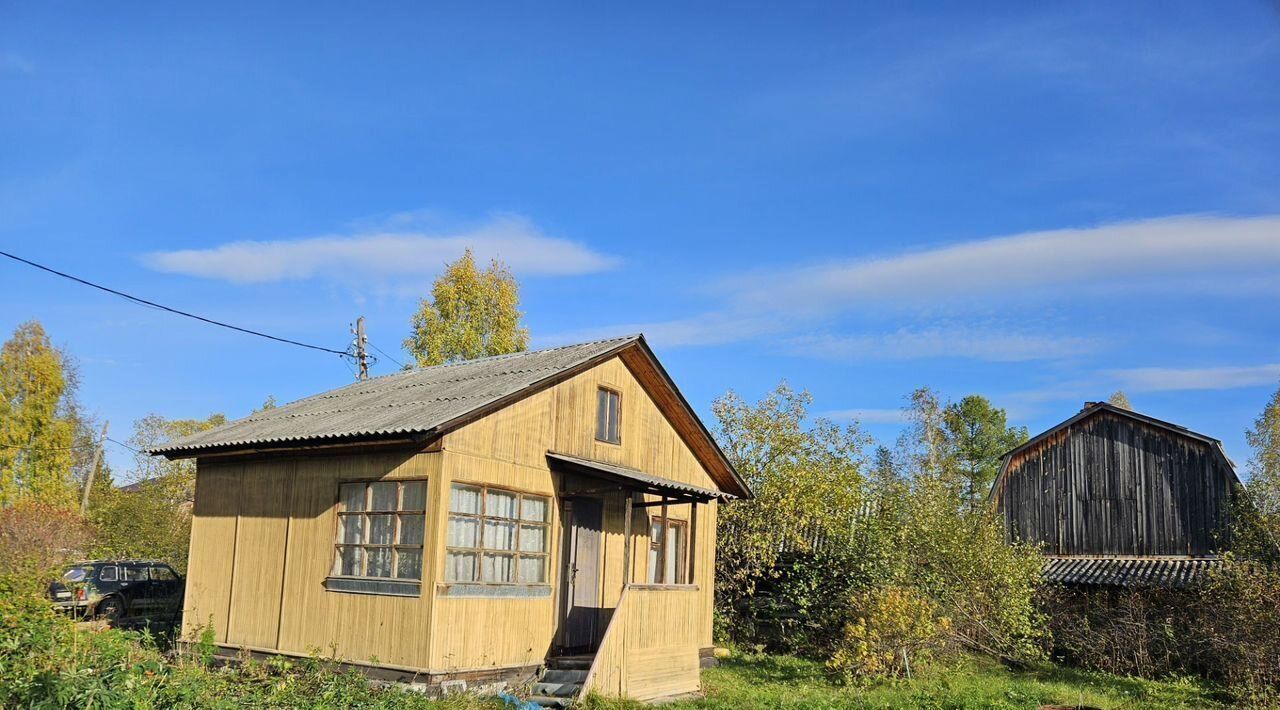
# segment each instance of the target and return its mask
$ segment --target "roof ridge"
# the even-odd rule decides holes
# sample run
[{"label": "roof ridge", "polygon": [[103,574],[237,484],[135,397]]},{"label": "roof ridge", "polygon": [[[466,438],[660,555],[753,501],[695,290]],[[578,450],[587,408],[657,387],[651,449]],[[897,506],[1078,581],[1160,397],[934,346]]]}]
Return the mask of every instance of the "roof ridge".
[{"label": "roof ridge", "polygon": [[410,372],[417,373],[497,360],[505,358],[513,358],[524,357],[558,351],[607,343],[638,339],[643,336],[639,332],[627,335],[568,344],[543,348],[536,350],[528,350],[487,356],[465,360],[447,362],[418,369]]},{"label": "roof ridge", "polygon": [[[425,431],[485,405],[506,398],[566,371],[644,341],[638,334],[449,363],[350,383],[232,421],[208,431],[197,433],[152,449],[151,454],[271,440],[281,437],[325,437],[324,429],[376,434],[410,429]],[[373,413],[401,411],[404,415],[382,415]],[[370,418],[387,423],[372,425]]]}]

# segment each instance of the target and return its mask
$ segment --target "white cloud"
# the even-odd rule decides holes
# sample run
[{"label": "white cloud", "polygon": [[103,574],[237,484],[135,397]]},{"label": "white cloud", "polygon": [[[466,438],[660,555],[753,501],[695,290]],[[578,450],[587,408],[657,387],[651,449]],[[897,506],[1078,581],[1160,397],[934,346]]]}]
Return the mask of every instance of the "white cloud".
[{"label": "white cloud", "polygon": [[[1139,307],[1160,302],[1152,297],[1187,294],[1238,298],[1280,293],[1280,215],[1244,218],[1187,215],[1082,228],[1047,230],[977,240],[895,255],[832,261],[812,266],[758,271],[720,280],[705,294],[720,301],[703,313],[665,321],[640,322],[567,334],[565,338],[642,331],[664,346],[703,346],[772,338],[793,354],[840,360],[954,357],[1003,362],[1062,359],[1094,353],[1134,334],[1111,326],[1107,339],[1084,332],[1085,323],[1105,323],[1112,304],[1097,297],[1123,295]],[[1091,301],[1094,313],[1066,311]]]},{"label": "white cloud", "polygon": [[856,421],[863,424],[901,424],[906,423],[908,415],[902,408],[854,408],[850,409],[833,410],[824,412],[820,415],[832,420],[845,421]]},{"label": "white cloud", "polygon": [[786,341],[787,349],[795,354],[833,360],[876,359],[902,360],[941,357],[954,357],[1006,362],[1062,358],[1080,355],[1096,350],[1101,345],[1095,340],[1083,337],[1055,336],[948,326],[914,330],[903,328],[891,333],[877,334],[835,335],[828,334],[799,336]]},{"label": "white cloud", "polygon": [[1110,370],[1105,374],[1116,379],[1123,389],[1138,392],[1187,390],[1215,390],[1262,386],[1275,386],[1280,383],[1280,364],[1261,364],[1263,365],[1190,368],[1148,367]]},{"label": "white cloud", "polygon": [[344,281],[356,278],[388,278],[398,280],[425,280],[437,274],[446,262],[454,260],[469,246],[481,262],[497,256],[505,261],[518,276],[560,276],[586,274],[611,269],[619,263],[616,258],[601,254],[580,243],[545,235],[527,219],[503,215],[470,230],[437,233],[392,231],[377,231],[348,236],[323,236],[290,240],[233,242],[210,248],[150,253],[143,257],[144,264],[158,271],[225,280],[237,283],[258,283],[321,278]]},{"label": "white cloud", "polygon": [[1280,266],[1280,216],[1241,218],[1182,216],[1075,229],[1040,231],[963,243],[913,253],[746,276],[724,281],[723,288],[738,307],[756,311],[785,311],[813,314],[840,312],[870,304],[931,307],[958,311],[974,306],[974,302],[1017,303],[1041,294],[1061,298],[1065,289],[1174,287],[1189,278],[1200,279],[1210,275],[1274,273]]}]

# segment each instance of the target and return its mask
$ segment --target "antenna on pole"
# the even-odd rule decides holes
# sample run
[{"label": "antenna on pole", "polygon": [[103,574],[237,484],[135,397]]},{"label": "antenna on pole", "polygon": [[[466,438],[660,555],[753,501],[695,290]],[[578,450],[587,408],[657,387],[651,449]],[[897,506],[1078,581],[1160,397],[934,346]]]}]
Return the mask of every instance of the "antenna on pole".
[{"label": "antenna on pole", "polygon": [[369,357],[367,349],[368,340],[365,330],[365,320],[364,316],[360,316],[357,320],[353,333],[355,337],[353,344],[355,351],[355,358],[359,366],[358,379],[362,381],[369,378],[368,370],[369,364]]}]

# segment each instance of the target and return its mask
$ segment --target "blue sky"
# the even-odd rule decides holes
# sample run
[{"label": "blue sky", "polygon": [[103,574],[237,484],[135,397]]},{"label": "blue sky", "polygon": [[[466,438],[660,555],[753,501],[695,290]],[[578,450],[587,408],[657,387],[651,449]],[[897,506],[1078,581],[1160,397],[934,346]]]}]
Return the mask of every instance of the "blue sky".
[{"label": "blue sky", "polygon": [[[813,391],[816,411],[861,419],[873,435],[892,440],[904,394],[926,384],[953,398],[982,392],[1035,432],[1120,387],[1140,410],[1220,438],[1240,464],[1248,456],[1242,434],[1280,380],[1280,12],[1272,2],[1005,4],[866,8],[851,3],[716,7],[709,4],[378,6],[257,4],[154,8],[1,2],[0,19],[0,242],[5,250],[163,303],[272,333],[342,349],[353,317],[366,314],[373,343],[397,357],[413,308],[441,267],[465,246],[506,259],[521,279],[528,324],[538,346],[642,330],[700,411],[729,388],[756,399],[782,379]],[[283,402],[346,383],[352,375],[338,358],[230,333],[129,304],[11,263],[0,263],[0,330],[35,317],[82,363],[82,400],[121,433],[148,411],[175,417],[245,414],[270,394]],[[115,448],[112,463],[127,467],[128,453]]]}]

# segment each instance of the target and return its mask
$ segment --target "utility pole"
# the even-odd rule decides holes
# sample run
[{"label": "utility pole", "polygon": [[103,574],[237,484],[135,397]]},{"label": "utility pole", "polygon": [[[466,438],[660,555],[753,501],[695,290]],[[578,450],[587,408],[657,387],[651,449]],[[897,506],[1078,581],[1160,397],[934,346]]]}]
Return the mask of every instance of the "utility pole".
[{"label": "utility pole", "polygon": [[86,515],[88,506],[90,493],[94,480],[96,472],[101,461],[106,440],[108,435],[109,425],[109,421],[104,421],[104,425],[101,433],[101,437],[95,450],[91,466],[86,475],[86,480],[84,486],[81,505],[81,513],[82,517]]},{"label": "utility pole", "polygon": [[359,369],[358,379],[362,381],[369,379],[368,366],[367,337],[365,333],[365,320],[364,316],[359,316],[356,322],[354,333],[356,337],[354,342],[355,354],[358,363]]}]

